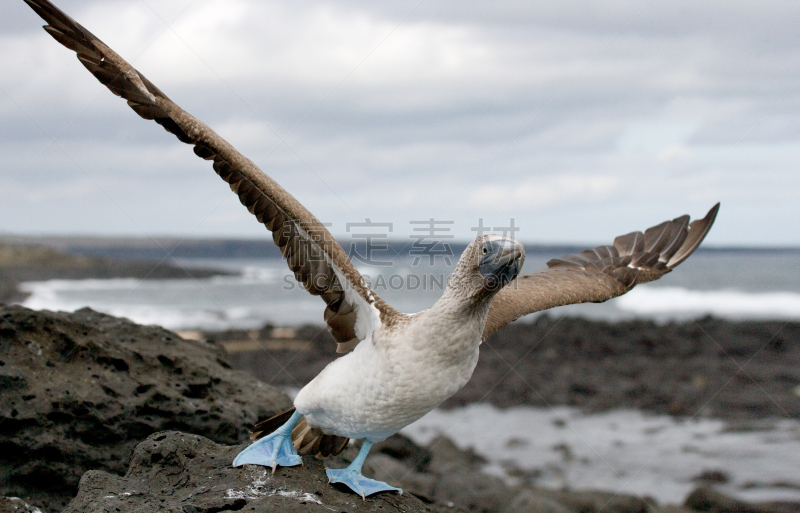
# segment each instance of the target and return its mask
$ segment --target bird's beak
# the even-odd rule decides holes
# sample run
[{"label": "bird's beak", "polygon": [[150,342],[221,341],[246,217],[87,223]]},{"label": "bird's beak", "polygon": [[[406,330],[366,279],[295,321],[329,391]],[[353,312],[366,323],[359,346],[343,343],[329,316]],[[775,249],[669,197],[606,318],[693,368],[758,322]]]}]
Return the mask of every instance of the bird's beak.
[{"label": "bird's beak", "polygon": [[514,279],[519,273],[524,262],[525,255],[524,248],[520,243],[513,239],[507,238],[490,241],[487,244],[489,251],[483,255],[479,266],[479,270],[481,274],[490,286],[498,290]]}]

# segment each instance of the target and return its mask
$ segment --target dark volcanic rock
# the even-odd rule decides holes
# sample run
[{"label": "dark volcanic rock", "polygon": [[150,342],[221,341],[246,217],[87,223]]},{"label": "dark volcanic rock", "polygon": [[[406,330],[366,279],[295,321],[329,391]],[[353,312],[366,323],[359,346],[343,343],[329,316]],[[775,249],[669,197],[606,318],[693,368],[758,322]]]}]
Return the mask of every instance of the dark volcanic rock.
[{"label": "dark volcanic rock", "polygon": [[485,474],[480,469],[486,461],[470,450],[462,451],[448,438],[440,436],[431,441],[428,448],[432,453],[431,463],[429,467],[430,471],[438,477],[434,491],[434,498],[440,502],[460,504],[470,511],[485,513],[500,511],[513,496],[503,481],[496,477]]},{"label": "dark volcanic rock", "polygon": [[[85,279],[89,278],[106,279],[110,278],[173,279],[203,278],[230,273],[222,270],[193,268],[189,269],[168,263],[163,256],[152,261],[128,261],[66,254],[52,248],[37,244],[16,244],[0,241],[0,271],[8,283],[27,281],[37,281],[53,279]],[[0,302],[9,302],[0,296]]]},{"label": "dark volcanic rock", "polygon": [[[379,451],[367,460],[364,470],[365,474],[380,479],[393,475],[391,482],[405,487],[402,496],[392,492],[373,495],[363,500],[349,490],[329,485],[323,467],[343,467],[357,454],[357,446],[351,445],[341,457],[321,461],[311,457],[303,457],[303,466],[279,468],[273,476],[268,468],[253,465],[233,469],[229,463],[244,446],[218,445],[201,436],[169,431],[154,434],[135,448],[125,477],[98,471],[87,472],[81,480],[78,495],[66,508],[65,513],[100,511],[127,513],[159,511],[182,513],[192,512],[253,511],[285,512],[306,511],[364,512],[541,513],[672,513],[688,511],[678,507],[661,507],[637,497],[598,491],[570,492],[539,489],[516,489],[507,487],[477,470],[478,460],[468,451],[459,451],[448,439],[440,438],[427,448],[410,452],[430,454],[429,472],[421,472],[405,465],[412,460],[396,460]],[[432,496],[417,498],[414,487],[423,479]],[[387,445],[408,447],[408,441],[400,439]]]},{"label": "dark volcanic rock", "polygon": [[[227,357],[234,368],[249,372],[266,383],[300,388],[306,384],[341,354],[336,354],[336,345],[325,327],[307,325],[296,329],[296,338],[305,342],[303,350],[285,348],[273,350],[262,349],[255,351],[232,352]],[[255,333],[242,330],[230,330],[226,331],[206,333],[207,339],[220,343],[243,340],[252,340]],[[269,339],[274,327],[267,325],[257,332],[258,340]]]},{"label": "dark volcanic rock", "polygon": [[702,487],[693,491],[687,498],[685,502],[685,506],[695,511],[713,513],[797,513],[800,509],[800,503],[781,502],[763,503],[748,503],[725,495],[718,491],[708,487]]},{"label": "dark volcanic rock", "polygon": [[800,403],[793,391],[800,383],[800,323],[782,322],[732,322],[712,318],[660,325],[643,320],[612,323],[574,318],[551,318],[544,315],[532,323],[513,323],[498,332],[482,345],[480,359],[472,379],[465,388],[447,402],[449,406],[464,405],[488,394],[487,400],[500,407],[524,404],[537,406],[572,405],[594,410],[632,408],[677,415],[702,414],[731,419],[774,417],[797,417],[800,413]]},{"label": "dark volcanic rock", "polygon": [[41,513],[40,509],[32,505],[27,503],[21,499],[14,497],[0,497],[0,513]]},{"label": "dark volcanic rock", "polygon": [[18,285],[17,281],[5,275],[4,273],[0,272],[0,303],[9,303],[23,301],[28,295],[18,290]]},{"label": "dark volcanic rock", "polygon": [[583,513],[649,513],[654,509],[654,505],[642,498],[625,494],[593,490],[585,491],[572,491],[568,492],[542,489],[536,489],[537,494],[557,501],[561,504],[573,510]]},{"label": "dark volcanic rock", "polygon": [[410,494],[382,493],[363,499],[351,492],[340,490],[328,484],[322,461],[306,456],[302,467],[281,467],[274,475],[265,467],[249,465],[239,468],[231,468],[231,461],[244,446],[230,446],[218,445],[203,437],[176,432],[163,432],[152,435],[134,449],[128,473],[123,477],[100,471],[88,471],[81,480],[78,494],[64,513],[81,513],[89,511],[132,512],[168,511],[186,513],[206,513],[227,511],[322,512],[428,512],[441,510],[424,503]]},{"label": "dark volcanic rock", "polygon": [[[797,418],[800,414],[800,403],[796,395],[800,385],[800,323],[771,321],[734,322],[711,318],[661,325],[643,319],[614,323],[574,318],[542,316],[532,323],[520,322],[507,325],[483,343],[478,364],[471,379],[464,388],[444,403],[444,407],[462,406],[478,401],[486,401],[500,407],[572,405],[591,410],[632,408],[682,416],[705,415],[728,419]],[[324,328],[306,327],[298,331],[298,338],[308,341],[303,351],[283,349],[244,352],[230,355],[234,367],[249,371],[266,382],[297,387],[305,384],[336,356],[335,346]],[[246,333],[208,333],[209,338],[221,341],[246,338]]]},{"label": "dark volcanic rock", "polygon": [[427,472],[434,454],[427,448],[421,447],[417,445],[409,438],[401,434],[396,434],[374,445],[371,454],[382,453],[398,461],[407,467],[422,472]]},{"label": "dark volcanic rock", "polygon": [[[77,497],[65,508],[65,513],[95,511],[137,513],[168,511],[179,513],[238,511],[329,511],[354,512],[377,511],[395,512],[510,513],[690,513],[696,511],[753,513],[787,513],[797,511],[797,503],[750,504],[732,499],[710,489],[699,489],[690,496],[685,506],[661,506],[640,497],[601,491],[564,491],[536,488],[507,487],[497,480],[479,472],[480,461],[469,451],[461,451],[445,438],[439,438],[426,448],[411,448],[407,439],[394,440],[383,447],[404,447],[403,454],[427,454],[431,457],[425,472],[409,466],[413,459],[393,459],[385,452],[377,451],[367,461],[364,468],[365,475],[403,486],[404,494],[384,493],[371,496],[364,501],[344,487],[329,485],[324,467],[340,468],[346,466],[358,452],[357,444],[352,445],[339,457],[321,461],[311,457],[303,457],[303,466],[279,468],[274,475],[266,468],[254,464],[234,469],[229,463],[246,444],[230,446],[217,444],[201,436],[171,431],[154,434],[135,447],[125,477],[101,471],[89,471],[82,477]],[[19,508],[23,503],[17,500],[12,504]],[[31,508],[7,511],[37,511]]]},{"label": "dark volcanic rock", "polygon": [[0,483],[0,495],[17,496],[48,510],[59,510],[75,495],[81,474],[93,468],[119,474],[125,471],[133,447],[151,433],[171,428],[204,435],[218,442],[232,444],[247,441],[247,430],[254,422],[291,406],[284,393],[260,382],[245,373],[231,370],[214,344],[183,340],[164,328],[137,325],[131,322],[85,309],[72,313],[34,311],[18,306],[0,306]]},{"label": "dark volcanic rock", "polygon": [[[461,450],[448,438],[441,436],[431,441],[427,448],[410,449],[414,442],[396,435],[377,445],[376,451],[366,460],[363,474],[401,487],[407,493],[413,494],[428,503],[451,504],[471,512],[488,513],[499,512],[513,497],[515,492],[504,484],[499,478],[481,472],[484,460],[469,450]],[[353,454],[342,453],[345,459],[353,458]],[[398,454],[401,458],[395,459],[389,454]]]}]

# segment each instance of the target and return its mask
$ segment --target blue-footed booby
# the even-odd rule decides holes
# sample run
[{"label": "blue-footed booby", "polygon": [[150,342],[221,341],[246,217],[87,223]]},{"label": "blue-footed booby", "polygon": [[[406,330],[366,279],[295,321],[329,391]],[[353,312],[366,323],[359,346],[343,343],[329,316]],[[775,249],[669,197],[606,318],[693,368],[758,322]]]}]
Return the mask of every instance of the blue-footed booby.
[{"label": "blue-footed booby", "polygon": [[479,235],[463,252],[441,298],[430,309],[414,314],[399,313],[370,289],[343,249],[321,223],[287,191],[202,122],[176,105],[157,87],[90,32],[47,0],[25,0],[48,24],[43,28],[62,45],[76,52],[79,60],[104,86],[123,98],[140,117],[153,120],[185,143],[192,144],[198,157],[213,161],[213,168],[257,219],[268,228],[296,278],[309,293],[320,296],[326,303],[324,318],[342,356],[331,363],[295,396],[294,408],[256,425],[252,432],[253,443],[237,456],[232,465],[256,464],[270,467],[300,465],[302,454],[326,456],[340,453],[350,439],[364,439],[357,457],[346,469],[327,469],[330,481],[344,483],[362,497],[380,491],[402,491],[391,485],[364,477],[360,470],[372,444],[381,441],[426,414],[466,384],[476,366],[481,342],[502,326],[524,315],[565,304],[604,301],[625,293],[636,285],[657,279],[685,260],[701,243],[714,221],[720,204],[715,205],[703,219],[690,222],[686,215],[645,230],[617,237],[612,244],[551,260],[545,270],[518,276],[524,260],[524,246],[510,237]]}]

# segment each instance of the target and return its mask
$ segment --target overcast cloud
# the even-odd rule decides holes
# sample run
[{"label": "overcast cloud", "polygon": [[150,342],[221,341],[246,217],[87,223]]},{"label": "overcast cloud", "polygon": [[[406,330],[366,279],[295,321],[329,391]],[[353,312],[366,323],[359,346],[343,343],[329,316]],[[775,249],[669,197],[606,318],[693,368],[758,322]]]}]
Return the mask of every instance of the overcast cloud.
[{"label": "overcast cloud", "polygon": [[[59,6],[128,60],[183,108],[206,122],[290,191],[338,235],[346,235],[346,222],[392,222],[397,239],[412,235],[411,220],[453,220],[456,237],[467,240],[481,217],[488,226],[503,226],[515,219],[520,239],[532,242],[608,242],[613,236],[686,213],[700,217],[718,200],[723,204],[709,243],[800,246],[800,7],[791,2],[674,1],[628,2],[440,2],[189,0],[55,1]],[[97,234],[261,237],[267,235],[210,167],[155,123],[143,121],[95,80],[72,54],[43,32],[42,22],[22,0],[9,0],[0,23],[0,205],[0,233]]]}]

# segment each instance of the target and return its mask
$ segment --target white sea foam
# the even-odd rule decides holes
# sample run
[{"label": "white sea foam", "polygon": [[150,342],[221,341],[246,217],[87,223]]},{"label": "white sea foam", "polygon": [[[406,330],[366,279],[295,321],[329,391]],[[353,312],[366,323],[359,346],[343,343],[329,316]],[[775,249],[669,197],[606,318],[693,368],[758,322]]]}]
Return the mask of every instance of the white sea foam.
[{"label": "white sea foam", "polygon": [[287,271],[283,269],[279,269],[255,266],[245,266],[240,269],[241,274],[232,276],[215,276],[210,279],[211,282],[218,283],[242,283],[246,284],[261,283],[274,283],[280,280]]},{"label": "white sea foam", "polygon": [[[241,276],[219,276],[204,280],[148,280],[126,279],[92,280],[55,280],[23,283],[21,289],[32,294],[24,303],[28,308],[71,311],[87,306],[99,311],[128,318],[143,324],[158,324],[171,329],[203,329],[254,328],[268,322],[279,325],[292,325],[321,322],[321,305],[319,299],[309,295],[298,286],[287,289],[281,274],[277,269],[251,268]],[[772,292],[762,293],[721,290],[704,291],[673,287],[640,287],[621,297],[602,305],[576,305],[560,313],[615,319],[633,316],[657,318],[661,320],[694,318],[709,314],[735,319],[800,319],[800,294],[789,292]],[[414,312],[430,305],[414,303],[414,291],[397,291],[391,299]]]},{"label": "white sea foam", "polygon": [[37,282],[27,282],[20,284],[19,289],[30,294],[23,305],[29,308],[36,309],[61,310],[72,311],[87,306],[87,302],[80,299],[73,299],[66,293],[74,293],[89,292],[116,291],[136,288],[141,281],[136,279],[110,279],[106,280],[92,279],[85,280],[52,280]]},{"label": "white sea foam", "polygon": [[438,433],[446,434],[462,448],[471,447],[489,461],[485,471],[514,481],[505,474],[510,462],[519,469],[530,471],[536,485],[559,488],[568,485],[574,489],[601,489],[654,497],[662,503],[682,503],[688,493],[698,485],[691,479],[707,470],[722,470],[731,478],[722,491],[752,501],[781,500],[800,500],[800,491],[780,483],[800,484],[798,457],[800,453],[800,421],[784,420],[758,424],[753,431],[728,430],[725,421],[707,419],[681,420],[629,410],[614,411],[598,414],[585,414],[571,407],[542,408],[524,407],[500,409],[484,403],[450,410],[435,410],[402,431],[420,444],[428,444]]},{"label": "white sea foam", "polygon": [[20,289],[31,294],[22,304],[28,308],[61,311],[74,311],[87,306],[97,311],[130,319],[141,324],[155,324],[171,329],[200,329],[217,330],[233,328],[248,329],[256,328],[268,323],[279,325],[310,323],[319,323],[322,319],[321,301],[303,291],[282,292],[275,277],[265,272],[255,277],[251,275],[216,277],[204,280],[155,280],[120,279],[98,280],[55,280],[22,283]]},{"label": "white sea foam", "polygon": [[671,314],[712,315],[731,318],[752,318],[793,319],[800,318],[800,294],[791,292],[745,292],[734,290],[693,290],[675,287],[640,287],[615,300],[617,307],[643,316]]}]

